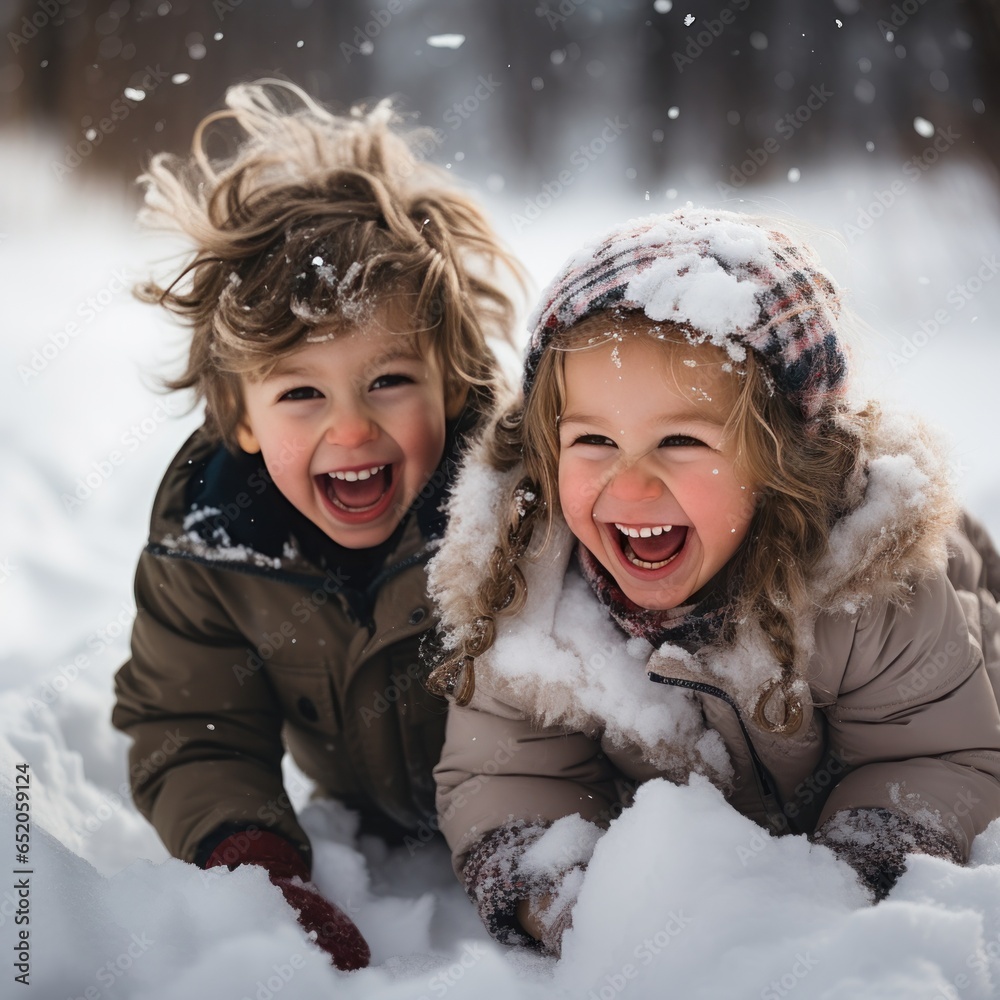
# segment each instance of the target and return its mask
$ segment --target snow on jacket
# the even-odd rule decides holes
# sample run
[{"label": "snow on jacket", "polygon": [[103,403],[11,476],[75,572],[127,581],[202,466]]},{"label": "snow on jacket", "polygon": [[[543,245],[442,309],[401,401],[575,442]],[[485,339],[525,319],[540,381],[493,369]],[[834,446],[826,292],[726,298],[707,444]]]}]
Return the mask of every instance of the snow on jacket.
[{"label": "snow on jacket", "polygon": [[[793,614],[797,640],[808,653],[803,680],[805,721],[793,736],[770,734],[753,725],[753,709],[762,686],[780,672],[761,632],[750,621],[739,623],[732,645],[712,644],[693,653],[624,636],[575,568],[575,541],[560,518],[539,557],[537,541],[521,565],[527,584],[527,603],[515,616],[498,616],[496,644],[475,661],[475,693],[469,706],[450,705],[444,752],[436,770],[439,819],[461,878],[472,848],[506,831],[548,824],[574,814],[603,827],[620,812],[635,784],[658,776],[684,783],[691,772],[703,774],[721,789],[735,808],[776,833],[814,831],[840,810],[883,808],[925,830],[944,856],[966,860],[972,838],[1000,813],[1000,617],[996,601],[1000,560],[984,532],[968,518],[958,521],[944,466],[918,424],[902,415],[884,414],[866,444],[868,479],[862,503],[834,527],[829,552],[812,576],[808,598]],[[450,501],[450,528],[429,569],[431,592],[439,604],[446,645],[458,642],[474,617],[469,604],[495,542],[505,499],[524,471],[497,472],[486,465],[480,448],[471,453]],[[560,859],[566,869],[587,862],[585,835],[581,856]]]},{"label": "snow on jacket", "polygon": [[274,486],[257,456],[229,454],[198,430],[172,461],[154,502],[149,543],[140,557],[134,585],[138,610],[132,637],[132,657],[117,674],[113,724],[131,736],[130,771],[134,800],[174,856],[201,862],[221,833],[257,826],[282,834],[309,857],[309,841],[297,821],[282,781],[281,762],[285,748],[321,791],[361,810],[373,825],[392,831],[434,829],[434,785],[431,772],[443,740],[446,703],[424,691],[419,645],[436,623],[426,591],[425,567],[432,537],[444,530],[438,507],[452,463],[449,458],[432,478],[433,492],[421,499],[373,568],[370,550],[355,557],[333,543],[290,505]]}]

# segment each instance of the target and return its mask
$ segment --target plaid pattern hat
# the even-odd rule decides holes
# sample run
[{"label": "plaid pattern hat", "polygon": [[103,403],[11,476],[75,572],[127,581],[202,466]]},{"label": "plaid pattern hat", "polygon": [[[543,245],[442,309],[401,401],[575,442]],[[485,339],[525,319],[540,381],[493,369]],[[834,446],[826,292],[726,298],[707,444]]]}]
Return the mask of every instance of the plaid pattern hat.
[{"label": "plaid pattern hat", "polygon": [[837,288],[811,248],[737,213],[684,207],[672,213],[631,220],[575,255],[543,293],[541,304],[529,322],[531,336],[526,353],[523,378],[525,397],[530,393],[542,354],[555,334],[606,308],[642,311],[652,320],[678,324],[692,343],[710,342],[727,350],[734,361],[742,361],[751,349],[769,373],[776,390],[789,398],[808,421],[846,390],[846,354],[836,335],[841,302]]}]

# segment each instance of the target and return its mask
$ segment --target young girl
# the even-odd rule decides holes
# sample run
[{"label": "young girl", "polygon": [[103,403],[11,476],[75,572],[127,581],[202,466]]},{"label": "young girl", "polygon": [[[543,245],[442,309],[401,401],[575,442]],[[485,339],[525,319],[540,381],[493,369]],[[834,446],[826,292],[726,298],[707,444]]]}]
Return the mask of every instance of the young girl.
[{"label": "young girl", "polygon": [[[658,777],[684,783],[692,772],[707,776],[739,811],[776,833],[805,833],[849,862],[876,900],[887,894],[913,851],[964,862],[973,837],[1000,813],[1000,714],[989,671],[1000,669],[996,557],[986,534],[957,513],[944,466],[918,421],[850,401],[838,291],[810,250],[770,227],[728,212],[683,210],[628,223],[574,257],[542,298],[525,362],[522,399],[503,414],[468,460],[450,503],[450,530],[429,571],[431,590],[440,605],[446,655],[430,679],[453,699],[442,760],[436,769],[440,825],[452,846],[456,870],[491,932],[503,942],[524,943],[535,937],[556,954],[593,844],[639,782]],[[544,839],[548,826],[576,813],[578,849]]]},{"label": "young girl", "polygon": [[363,829],[394,838],[423,829],[435,819],[433,769],[442,745],[446,704],[424,691],[419,646],[435,625],[426,591],[425,564],[445,525],[441,511],[465,437],[490,408],[499,378],[489,339],[508,338],[517,267],[476,205],[398,133],[389,105],[343,117],[331,114],[294,86],[265,81],[230,88],[226,108],[198,126],[190,160],[157,155],[145,176],[147,221],[182,232],[195,251],[187,265],[165,288],[148,282],[139,294],[180,316],[193,332],[187,370],[171,387],[192,388],[206,404],[205,421],[172,461],[154,502],[149,541],[138,562],[132,657],[117,674],[114,724],[133,738],[130,773],[135,801],[173,855],[206,868],[261,865],[340,969],[358,968],[368,962],[369,948],[353,922],[310,884],[311,846],[283,786],[281,763],[286,748],[321,792],[359,811]]}]

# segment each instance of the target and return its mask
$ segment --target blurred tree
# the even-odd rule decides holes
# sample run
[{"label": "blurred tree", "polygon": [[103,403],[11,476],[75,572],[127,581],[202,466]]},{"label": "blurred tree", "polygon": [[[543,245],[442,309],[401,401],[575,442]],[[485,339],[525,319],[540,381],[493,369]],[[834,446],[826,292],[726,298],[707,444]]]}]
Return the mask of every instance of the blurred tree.
[{"label": "blurred tree", "polygon": [[[517,176],[526,189],[543,184],[566,170],[581,174],[600,159],[591,174],[621,178],[642,190],[670,184],[674,175],[705,183],[743,176],[777,176],[806,163],[834,158],[920,156],[945,129],[962,156],[999,163],[1000,15],[995,0],[816,0],[690,0],[682,6],[669,0],[484,0],[473,6],[462,0],[128,0],[5,0],[0,19],[8,45],[0,59],[0,113],[7,122],[41,126],[56,133],[62,153],[51,165],[56,174],[103,169],[134,177],[151,149],[185,150],[196,120],[220,103],[227,84],[260,76],[285,76],[336,107],[393,93],[439,133],[438,160],[463,162],[463,172]],[[440,34],[462,34],[464,43],[435,42],[427,39]]]}]

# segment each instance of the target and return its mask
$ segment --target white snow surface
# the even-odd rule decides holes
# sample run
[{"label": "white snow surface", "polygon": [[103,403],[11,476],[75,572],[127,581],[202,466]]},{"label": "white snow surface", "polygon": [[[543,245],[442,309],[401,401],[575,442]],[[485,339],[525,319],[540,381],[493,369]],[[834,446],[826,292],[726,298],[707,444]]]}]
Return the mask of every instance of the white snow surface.
[{"label": "white snow surface", "polygon": [[[116,274],[137,280],[171,248],[136,234],[119,193],[51,180],[49,148],[8,141],[0,200],[0,260],[7,362],[0,373],[0,786],[0,962],[3,996],[131,1000],[474,997],[478,998],[783,998],[973,1000],[1000,995],[1000,822],[979,835],[968,868],[917,856],[887,901],[870,908],[847,867],[800,837],[772,838],[735,812],[703,778],[681,787],[654,781],[596,844],[560,961],[491,943],[459,887],[442,843],[396,848],[357,835],[354,816],[334,803],[309,800],[310,784],[288,763],[286,785],[316,848],[315,878],[322,890],[352,914],[372,945],[373,967],[350,974],[337,972],[303,934],[279,893],[258,870],[208,875],[169,857],[128,799],[126,739],[110,727],[113,673],[125,658],[132,617],[131,577],[161,472],[200,417],[152,389],[156,375],[177,371],[185,338],[153,309],[133,301]],[[1000,482],[991,414],[1000,356],[994,324],[1000,302],[994,255],[1000,242],[996,194],[980,175],[955,163],[936,167],[854,242],[830,240],[823,227],[843,230],[899,174],[896,164],[853,169],[841,163],[822,176],[805,170],[799,184],[744,190],[749,208],[799,216],[816,229],[809,235],[870,331],[861,365],[880,395],[909,401],[950,436],[955,479],[969,508],[1000,533]],[[516,201],[489,205],[541,287],[570,253],[625,218],[674,207],[607,195],[587,199],[582,181],[527,230],[515,232]],[[14,789],[18,763],[30,769],[30,876],[16,875]],[[14,982],[20,930],[28,930],[29,987]],[[586,832],[567,824],[552,846],[589,852]],[[684,197],[715,205],[715,192],[681,189]],[[30,895],[19,897],[17,881],[26,877]]]}]

